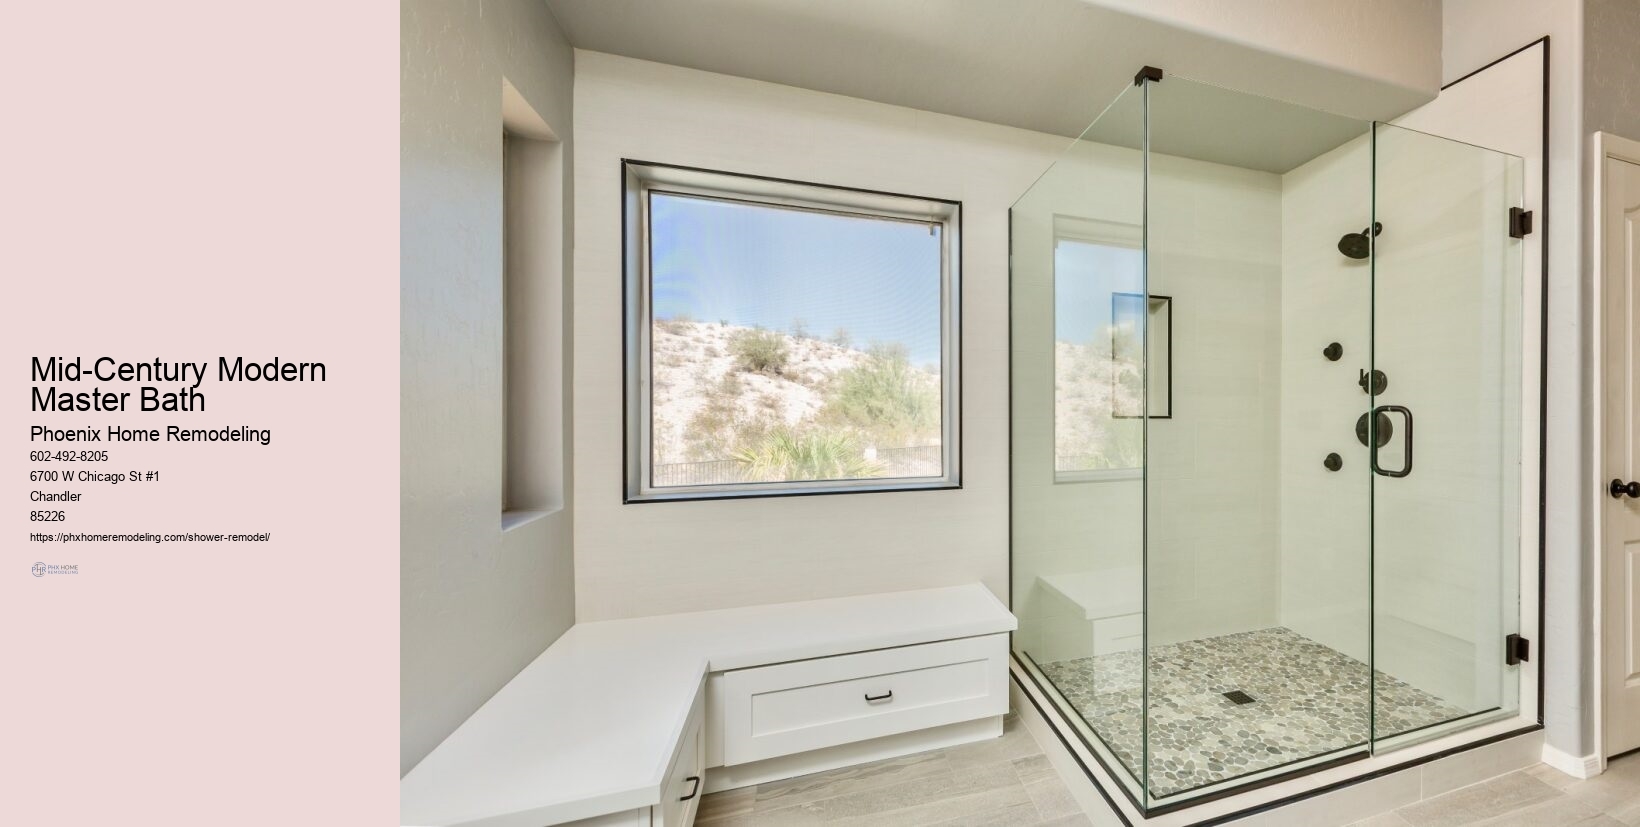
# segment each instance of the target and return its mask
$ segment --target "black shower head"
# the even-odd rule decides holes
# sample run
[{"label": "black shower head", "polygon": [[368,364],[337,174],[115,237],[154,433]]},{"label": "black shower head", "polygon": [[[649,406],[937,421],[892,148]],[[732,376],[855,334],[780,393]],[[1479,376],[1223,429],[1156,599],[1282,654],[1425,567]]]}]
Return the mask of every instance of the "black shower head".
[{"label": "black shower head", "polygon": [[[1338,244],[1339,251],[1348,258],[1355,259],[1366,259],[1371,253],[1371,241],[1368,235],[1368,228],[1358,233],[1348,233],[1341,238]],[[1382,224],[1376,221],[1369,230],[1374,238],[1382,232]]]}]

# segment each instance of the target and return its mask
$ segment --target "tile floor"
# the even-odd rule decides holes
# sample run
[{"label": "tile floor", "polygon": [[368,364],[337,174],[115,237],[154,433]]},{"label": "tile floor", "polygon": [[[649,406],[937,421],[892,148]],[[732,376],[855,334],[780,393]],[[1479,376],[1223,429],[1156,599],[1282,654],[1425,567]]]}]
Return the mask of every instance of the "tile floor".
[{"label": "tile floor", "polygon": [[[1277,627],[1156,647],[1151,652],[1149,667],[1151,792],[1163,797],[1228,779],[1365,743],[1368,729],[1367,665],[1283,627]],[[1140,766],[1142,700],[1140,651],[1134,650],[1038,665],[1132,772]],[[1383,737],[1464,716],[1465,711],[1379,671],[1376,679],[1378,732]],[[1241,690],[1254,700],[1237,704],[1222,693]]]},{"label": "tile floor", "polygon": [[1090,825],[1087,819],[1030,734],[1010,715],[999,738],[709,795],[703,799],[696,822],[699,827],[782,827],[786,825],[944,825],[948,827],[980,827],[984,825]]},{"label": "tile floor", "polygon": [[[696,823],[702,827],[771,827],[775,825],[947,825],[1030,827],[1037,825],[1090,825],[1032,737],[1011,715],[1000,738],[705,796]],[[1582,782],[1540,764],[1356,823],[1353,827],[1640,827],[1640,757],[1640,753],[1613,761],[1605,774]]]},{"label": "tile floor", "polygon": [[1542,764],[1464,788],[1357,823],[1351,827],[1557,827],[1570,824],[1579,827],[1634,827],[1640,824],[1640,754],[1633,754],[1611,761],[1605,774],[1586,780],[1576,780]]}]

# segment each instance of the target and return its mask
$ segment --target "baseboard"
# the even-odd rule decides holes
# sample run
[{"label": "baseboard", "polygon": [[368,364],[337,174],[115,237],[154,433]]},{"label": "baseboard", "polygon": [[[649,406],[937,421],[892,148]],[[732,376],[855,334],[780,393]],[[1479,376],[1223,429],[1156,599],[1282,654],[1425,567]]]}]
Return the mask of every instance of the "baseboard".
[{"label": "baseboard", "polygon": [[728,767],[716,767],[706,770],[704,792],[712,793],[819,772],[997,737],[1003,733],[1002,715],[952,724]]},{"label": "baseboard", "polygon": [[1602,762],[1597,754],[1579,757],[1557,749],[1545,743],[1542,748],[1542,759],[1543,763],[1561,772],[1578,779],[1587,779],[1598,775],[1603,771]]}]

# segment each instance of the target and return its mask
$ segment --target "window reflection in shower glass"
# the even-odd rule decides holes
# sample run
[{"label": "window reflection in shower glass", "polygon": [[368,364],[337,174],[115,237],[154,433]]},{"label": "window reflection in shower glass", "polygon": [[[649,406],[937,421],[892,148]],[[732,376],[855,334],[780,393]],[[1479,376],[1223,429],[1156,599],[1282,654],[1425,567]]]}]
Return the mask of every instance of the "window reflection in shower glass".
[{"label": "window reflection in shower glass", "polygon": [[1144,800],[1145,695],[1142,688],[1144,420],[1116,420],[1111,406],[1111,297],[1118,292],[1144,292],[1144,88],[1128,87],[1070,148],[1010,208],[1010,416],[1012,610],[1020,620],[1012,645],[1030,684],[1040,690],[1129,798]]},{"label": "window reflection in shower glass", "polygon": [[[1116,293],[1112,295],[1111,360],[1118,368],[1114,381],[1118,384],[1113,393],[1113,416],[1119,419],[1146,416],[1153,419],[1171,419],[1171,297],[1133,293]],[[1147,377],[1149,392],[1141,408],[1140,402],[1141,377]],[[1148,338],[1148,356],[1142,342]]]},{"label": "window reflection in shower glass", "polygon": [[1065,481],[1135,476],[1142,463],[1142,435],[1140,423],[1121,418],[1142,410],[1143,355],[1138,348],[1121,344],[1123,326],[1115,316],[1121,306],[1119,297],[1141,286],[1142,260],[1138,226],[1058,216],[1055,220],[1054,273],[1054,426],[1056,480]]}]

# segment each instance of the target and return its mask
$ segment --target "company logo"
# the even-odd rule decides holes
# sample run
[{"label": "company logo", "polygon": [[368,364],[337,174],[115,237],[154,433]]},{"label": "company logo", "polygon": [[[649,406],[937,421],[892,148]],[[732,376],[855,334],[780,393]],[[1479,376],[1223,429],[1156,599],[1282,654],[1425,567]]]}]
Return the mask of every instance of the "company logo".
[{"label": "company logo", "polygon": [[45,575],[47,567],[43,562],[36,562],[31,568],[31,572],[34,577],[42,577]]},{"label": "company logo", "polygon": [[42,562],[36,562],[31,568],[31,574],[35,577],[43,577],[49,575],[79,575],[78,564],[49,564]]}]

